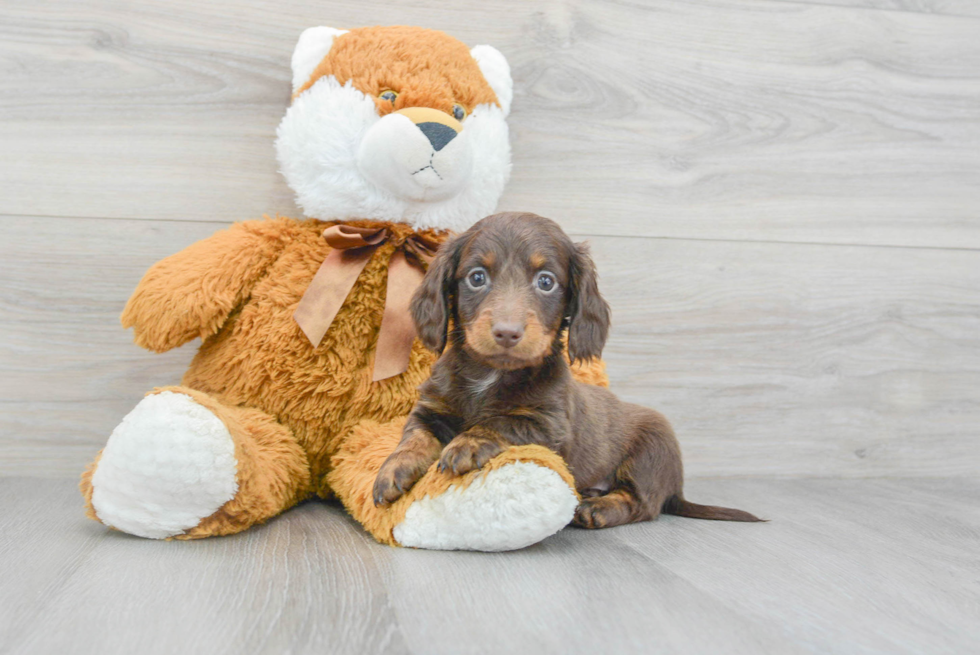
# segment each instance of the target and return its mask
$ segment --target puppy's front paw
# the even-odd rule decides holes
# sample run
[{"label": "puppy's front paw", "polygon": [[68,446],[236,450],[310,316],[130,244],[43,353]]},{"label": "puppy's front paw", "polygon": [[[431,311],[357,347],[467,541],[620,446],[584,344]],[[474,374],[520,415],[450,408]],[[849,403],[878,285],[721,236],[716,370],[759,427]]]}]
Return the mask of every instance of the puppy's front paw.
[{"label": "puppy's front paw", "polygon": [[461,475],[473,470],[477,470],[481,468],[491,459],[501,452],[503,448],[501,444],[483,437],[469,436],[464,434],[456,437],[446,446],[442,452],[438,467],[440,471],[450,471],[455,475]]},{"label": "puppy's front paw", "polygon": [[381,468],[375,481],[373,489],[373,501],[376,506],[387,506],[394,502],[410,489],[425,472],[429,465],[415,458],[393,455],[387,459]]}]

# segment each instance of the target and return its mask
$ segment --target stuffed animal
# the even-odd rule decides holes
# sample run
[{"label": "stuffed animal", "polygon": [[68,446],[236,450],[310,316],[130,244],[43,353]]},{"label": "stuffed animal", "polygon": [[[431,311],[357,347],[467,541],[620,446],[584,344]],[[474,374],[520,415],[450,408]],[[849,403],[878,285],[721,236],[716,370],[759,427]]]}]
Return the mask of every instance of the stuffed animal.
[{"label": "stuffed animal", "polygon": [[[507,60],[492,46],[468,47],[442,32],[410,27],[378,27],[344,30],[318,26],[302,33],[292,57],[293,99],[278,129],[276,146],[280,168],[308,219],[277,218],[238,223],[157,263],[143,277],[122,313],[122,325],[133,328],[136,344],[161,353],[199,337],[203,342],[179,386],[155,388],[123,419],[81,479],[89,517],[124,532],[150,538],[190,539],[232,534],[268,520],[305,499],[336,497],[380,543],[438,549],[508,550],[535,543],[567,525],[579,500],[569,471],[558,455],[538,446],[511,447],[481,469],[460,477],[432,469],[401,499],[388,508],[375,507],[370,492],[379,467],[399,441],[403,425],[435,358],[415,340],[407,305],[433,253],[446,238],[493,211],[510,172],[507,118],[513,96]],[[602,362],[576,371],[582,380],[605,384]]]}]

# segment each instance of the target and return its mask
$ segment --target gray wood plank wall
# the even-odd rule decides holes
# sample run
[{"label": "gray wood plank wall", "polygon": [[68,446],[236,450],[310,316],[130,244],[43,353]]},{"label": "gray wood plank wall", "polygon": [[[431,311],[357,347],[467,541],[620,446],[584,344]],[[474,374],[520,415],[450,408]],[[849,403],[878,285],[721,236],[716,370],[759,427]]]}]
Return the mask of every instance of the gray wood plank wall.
[{"label": "gray wood plank wall", "polygon": [[409,23],[444,29],[470,44],[492,43],[508,56],[514,72],[514,175],[500,208],[532,210],[559,220],[572,234],[591,240],[615,322],[607,354],[614,391],[665,411],[679,431],[690,476],[897,476],[976,475],[980,461],[980,8],[968,0],[734,0],[621,2],[579,1],[467,3],[403,2],[212,2],[64,0],[40,3],[0,2],[0,408],[0,473],[74,477],[102,444],[117,421],[149,388],[178,380],[194,346],[160,356],[138,350],[117,322],[127,296],[148,265],[235,220],[299,212],[276,168],[272,138],[289,99],[289,56],[300,30],[313,24],[348,26]]}]

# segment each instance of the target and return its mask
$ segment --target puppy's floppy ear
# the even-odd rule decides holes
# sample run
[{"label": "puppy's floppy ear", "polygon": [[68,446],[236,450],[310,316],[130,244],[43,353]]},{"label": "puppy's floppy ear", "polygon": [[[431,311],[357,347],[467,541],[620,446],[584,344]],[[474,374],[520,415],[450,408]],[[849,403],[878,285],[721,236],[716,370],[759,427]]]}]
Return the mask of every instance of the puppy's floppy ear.
[{"label": "puppy's floppy ear", "polygon": [[607,338],[610,322],[610,307],[599,292],[596,268],[589,252],[588,243],[575,243],[570,268],[570,299],[568,305],[569,324],[568,341],[569,358],[573,363],[578,360],[587,360],[600,357]]},{"label": "puppy's floppy ear", "polygon": [[444,350],[447,341],[448,323],[451,314],[452,288],[460,255],[466,240],[464,234],[447,240],[442,246],[429,266],[421,284],[414,294],[411,303],[410,309],[418,336],[427,349],[440,353]]}]

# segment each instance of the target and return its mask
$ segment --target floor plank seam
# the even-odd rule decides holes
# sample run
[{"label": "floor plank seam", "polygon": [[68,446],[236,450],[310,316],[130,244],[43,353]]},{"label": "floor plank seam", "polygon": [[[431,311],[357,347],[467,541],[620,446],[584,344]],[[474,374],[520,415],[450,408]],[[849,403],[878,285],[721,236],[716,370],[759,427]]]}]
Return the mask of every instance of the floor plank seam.
[{"label": "floor plank seam", "polygon": [[[890,249],[899,250],[980,252],[980,247],[954,246],[941,246],[883,243],[869,243],[752,239],[658,235],[630,235],[598,233],[569,232],[572,238],[592,238],[638,240],[719,243],[761,245],[780,245],[812,247],[830,247]],[[232,225],[235,221],[223,221],[148,217],[144,218],[130,217],[64,216],[33,214],[8,214],[0,213],[0,218],[12,218],[46,220],[78,220],[107,221],[112,220],[138,222],[176,223],[199,225],[215,225],[219,229]],[[240,221],[253,220],[266,216],[282,215],[270,212],[259,216],[243,217]]]}]

